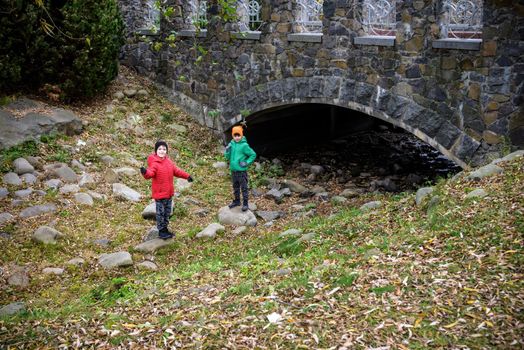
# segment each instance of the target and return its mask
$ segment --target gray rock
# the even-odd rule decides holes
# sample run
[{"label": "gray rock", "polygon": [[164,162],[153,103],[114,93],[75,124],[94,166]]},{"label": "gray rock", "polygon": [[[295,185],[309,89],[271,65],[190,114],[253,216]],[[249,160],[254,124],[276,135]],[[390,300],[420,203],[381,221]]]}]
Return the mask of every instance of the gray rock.
[{"label": "gray rock", "polygon": [[53,175],[61,179],[63,182],[68,183],[75,183],[78,181],[78,177],[74,171],[68,166],[65,164],[60,163],[55,165],[50,169],[50,170],[52,174]]},{"label": "gray rock", "polygon": [[218,169],[227,169],[228,166],[226,162],[216,162],[212,164],[213,168]]},{"label": "gray rock", "polygon": [[93,241],[93,243],[100,246],[105,247],[109,246],[109,243],[110,245],[112,241],[108,239],[103,238],[101,239],[97,239]]},{"label": "gray rock", "polygon": [[129,167],[122,167],[114,169],[113,169],[117,174],[118,176],[122,176],[122,175],[131,177],[136,176],[138,175],[138,171],[136,169]]},{"label": "gray rock", "polygon": [[178,133],[185,133],[187,132],[187,128],[183,125],[177,124],[175,123],[168,126],[168,127],[173,130],[177,132]]},{"label": "gray rock", "polygon": [[311,190],[314,194],[327,192],[325,188],[317,185],[318,186],[314,186]]},{"label": "gray rock", "polygon": [[46,180],[45,184],[47,188],[57,189],[62,185],[62,181],[59,179],[51,179],[47,181]]},{"label": "gray rock", "polygon": [[37,216],[46,213],[50,212],[54,212],[58,209],[57,208],[54,204],[41,204],[43,205],[38,205],[26,208],[22,210],[19,216],[22,218],[27,218]]},{"label": "gray rock", "polygon": [[225,227],[217,223],[212,223],[209,225],[203,230],[196,235],[197,238],[214,238],[218,232],[221,232],[225,230]]},{"label": "gray rock", "polygon": [[176,183],[176,188],[179,192],[183,192],[189,189],[192,185],[192,183],[191,183],[186,180],[181,178],[177,178]]},{"label": "gray rock", "polygon": [[113,193],[117,198],[124,200],[136,202],[140,201],[142,197],[142,195],[136,191],[130,188],[123,184],[119,183],[115,183],[112,185]]},{"label": "gray rock", "polygon": [[26,173],[20,176],[23,181],[27,184],[32,184],[36,183],[37,179],[37,177],[31,173]]},{"label": "gray rock", "polygon": [[247,227],[245,226],[240,226],[236,228],[232,231],[233,235],[239,235],[246,231],[247,229]]},{"label": "gray rock", "polygon": [[318,199],[319,200],[324,201],[328,201],[329,199],[329,193],[327,192],[318,192],[320,193],[315,193],[314,197]]},{"label": "gray rock", "polygon": [[369,211],[378,208],[382,206],[382,202],[380,201],[372,201],[362,205],[359,209],[362,211]]},{"label": "gray rock", "polygon": [[512,161],[520,157],[524,157],[524,150],[518,150],[507,155],[502,158],[496,159],[491,162],[493,164],[497,164],[501,162]]},{"label": "gray rock", "polygon": [[166,239],[166,240],[158,238],[153,239],[145,241],[136,246],[135,245],[135,250],[140,251],[138,252],[149,253],[154,252],[159,249],[166,246],[173,244],[175,241],[172,239]]},{"label": "gray rock", "polygon": [[96,185],[95,181],[92,175],[88,173],[83,173],[80,177],[78,184],[80,187],[93,189],[97,186]]},{"label": "gray rock", "polygon": [[111,184],[117,183],[120,181],[119,176],[113,169],[106,169],[104,173],[103,172],[103,177],[105,182]]},{"label": "gray rock", "polygon": [[14,199],[11,201],[11,205],[14,207],[21,206],[25,204],[25,201],[21,199]]},{"label": "gray rock", "polygon": [[105,155],[100,158],[100,159],[103,163],[109,166],[115,163],[115,159],[112,157],[108,155]]},{"label": "gray rock", "polygon": [[0,199],[2,199],[8,196],[9,194],[9,192],[7,188],[0,188]]},{"label": "gray rock", "polygon": [[15,186],[19,186],[22,185],[22,181],[20,177],[16,173],[12,172],[7,172],[3,177],[3,183],[7,185]]},{"label": "gray rock", "polygon": [[150,261],[144,261],[137,264],[137,267],[142,270],[147,270],[156,271],[158,270],[158,266],[154,263]]},{"label": "gray rock", "polygon": [[357,197],[360,193],[360,191],[358,189],[352,188],[347,188],[345,189],[338,195],[346,198],[350,198]]},{"label": "gray rock", "polygon": [[284,196],[284,194],[279,191],[281,190],[276,189],[272,189],[266,193],[264,197],[272,199],[278,204],[282,203]]},{"label": "gray rock", "polygon": [[125,96],[123,92],[122,91],[118,91],[116,92],[115,92],[113,96],[115,99],[120,100],[124,99]]},{"label": "gray rock", "polygon": [[86,263],[84,259],[82,258],[75,258],[68,260],[66,263],[66,265],[75,266],[81,266],[85,264]]},{"label": "gray rock", "polygon": [[125,89],[123,92],[126,97],[131,98],[135,96],[137,92],[137,90],[136,89],[128,88],[130,89]]},{"label": "gray rock", "polygon": [[7,281],[8,285],[23,288],[29,286],[30,279],[28,274],[25,269],[19,266],[16,266],[13,270],[12,274],[9,277]]},{"label": "gray rock", "polygon": [[15,302],[7,305],[2,306],[0,309],[0,317],[2,317],[11,316],[25,311],[26,310],[25,305],[25,303],[21,302]]},{"label": "gray rock", "polygon": [[209,210],[204,208],[198,208],[194,210],[193,209],[192,214],[193,214],[199,217],[205,217],[209,214]]},{"label": "gray rock", "polygon": [[285,276],[291,274],[292,270],[287,268],[282,268],[284,269],[280,269],[275,272],[275,275],[280,276]]},{"label": "gray rock", "polygon": [[317,175],[321,174],[325,172],[325,169],[320,165],[312,165],[310,168],[310,172],[313,174]]},{"label": "gray rock", "polygon": [[36,169],[42,169],[42,162],[40,157],[28,156],[26,156],[25,159]]},{"label": "gray rock", "polygon": [[76,202],[79,204],[90,206],[93,206],[94,202],[92,197],[88,194],[86,193],[76,193],[74,196]]},{"label": "gray rock", "polygon": [[14,216],[11,214],[6,212],[2,212],[1,214],[0,212],[0,225],[2,225],[8,222],[9,222],[14,219]]},{"label": "gray rock", "polygon": [[[154,220],[156,219],[156,204],[157,203],[153,202],[148,205],[144,209],[142,213],[142,217],[145,219],[149,219]],[[173,213],[173,205],[171,208],[171,216]]]},{"label": "gray rock", "polygon": [[21,198],[20,199],[29,197],[33,192],[33,189],[31,188],[27,188],[29,189],[19,190],[14,192],[14,196],[17,198]]},{"label": "gray rock", "polygon": [[81,163],[78,160],[74,159],[71,162],[71,167],[75,168],[81,171],[85,171],[86,169],[86,167]]},{"label": "gray rock", "polygon": [[315,238],[318,235],[314,232],[309,232],[311,233],[307,233],[298,238],[296,242],[298,243],[300,242],[309,241]]},{"label": "gray rock", "polygon": [[62,275],[64,273],[64,269],[62,268],[54,268],[50,267],[48,268],[44,268],[42,271],[42,273],[47,274]]},{"label": "gray rock", "polygon": [[225,207],[220,208],[218,214],[218,218],[220,223],[224,225],[241,226],[256,226],[257,220],[253,212],[249,210],[245,212],[242,212],[240,207],[236,207],[231,209],[227,206],[223,206]]},{"label": "gray rock", "polygon": [[76,193],[80,191],[80,187],[76,184],[67,184],[63,186],[59,189],[59,191],[60,193],[65,194],[72,193]]},{"label": "gray rock", "polygon": [[477,188],[479,189],[476,189],[467,194],[465,198],[467,199],[474,198],[483,198],[489,195],[488,194],[484,189]]},{"label": "gray rock", "polygon": [[256,211],[256,215],[263,219],[266,222],[275,220],[283,216],[283,213],[280,211]]},{"label": "gray rock", "polygon": [[146,234],[146,235],[143,240],[143,242],[159,238],[159,232],[156,226],[152,227],[151,227]]},{"label": "gray rock", "polygon": [[433,187],[422,187],[424,188],[419,188],[416,193],[416,199],[415,197],[416,203],[416,205],[419,206],[423,203],[424,199],[434,191]]},{"label": "gray rock", "polygon": [[35,170],[33,166],[24,158],[18,158],[13,162],[14,170],[18,175],[20,175],[28,173],[33,173]]},{"label": "gray rock", "polygon": [[494,164],[489,164],[484,166],[477,169],[469,174],[466,178],[468,180],[472,180],[477,181],[483,179],[483,178],[492,176],[503,172],[502,168]]},{"label": "gray rock", "polygon": [[284,180],[280,183],[283,187],[288,188],[293,192],[298,193],[302,193],[306,191],[308,189],[307,188],[299,183],[292,180]]},{"label": "gray rock", "polygon": [[347,202],[349,200],[345,197],[341,196],[335,196],[331,198],[331,202],[334,204],[343,204]]},{"label": "gray rock", "polygon": [[104,268],[109,269],[117,267],[123,267],[133,265],[133,261],[131,256],[129,252],[125,252],[120,252],[106,254],[102,254],[98,259],[99,264]]},{"label": "gray rock", "polygon": [[56,240],[62,237],[64,235],[57,230],[51,227],[47,226],[40,226],[33,234],[32,238],[36,241],[45,244],[56,244]]},{"label": "gray rock", "polygon": [[106,199],[106,195],[100,194],[96,192],[92,191],[88,191],[87,193],[95,200],[104,200]]},{"label": "gray rock", "polygon": [[298,229],[289,229],[279,234],[279,237],[293,236],[297,236],[302,234],[303,232],[302,230]]},{"label": "gray rock", "polygon": [[139,98],[145,98],[149,96],[149,94],[146,90],[142,89],[141,89],[137,91],[136,96]]},{"label": "gray rock", "polygon": [[[12,147],[29,140],[39,139],[43,135],[47,135],[53,133],[62,133],[70,136],[82,132],[82,122],[73,112],[58,108],[52,108],[50,113],[45,114],[31,111],[22,118],[18,118],[11,113],[4,109],[0,112],[0,125],[3,125],[0,129],[0,149]],[[44,104],[38,104],[41,106]]]},{"label": "gray rock", "polygon": [[44,196],[48,193],[46,191],[40,190],[35,190],[34,193],[40,196]]}]

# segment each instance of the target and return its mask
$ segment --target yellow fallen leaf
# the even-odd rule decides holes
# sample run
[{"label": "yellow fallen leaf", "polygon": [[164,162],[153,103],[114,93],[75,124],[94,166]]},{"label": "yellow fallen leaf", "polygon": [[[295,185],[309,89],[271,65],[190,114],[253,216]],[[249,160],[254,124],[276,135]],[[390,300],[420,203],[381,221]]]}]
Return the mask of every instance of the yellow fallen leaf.
[{"label": "yellow fallen leaf", "polygon": [[492,322],[486,320],[485,322],[487,326],[492,327],[494,326]]},{"label": "yellow fallen leaf", "polygon": [[448,329],[453,327],[457,325],[458,324],[458,320],[450,324],[443,326],[444,328],[448,328]]},{"label": "yellow fallen leaf", "polygon": [[464,287],[464,290],[474,292],[480,292],[476,289],[466,287]]},{"label": "yellow fallen leaf", "polygon": [[121,325],[124,327],[127,328],[136,328],[137,326],[135,324],[125,323]]}]

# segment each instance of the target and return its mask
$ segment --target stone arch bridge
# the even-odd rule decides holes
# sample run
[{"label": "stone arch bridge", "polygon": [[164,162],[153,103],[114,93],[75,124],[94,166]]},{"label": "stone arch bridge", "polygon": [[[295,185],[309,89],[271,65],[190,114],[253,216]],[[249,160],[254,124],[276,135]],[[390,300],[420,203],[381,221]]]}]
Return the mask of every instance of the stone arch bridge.
[{"label": "stone arch bridge", "polygon": [[442,36],[446,7],[441,0],[395,1],[396,22],[390,35],[370,34],[357,15],[353,1],[323,0],[321,31],[309,32],[296,25],[297,1],[262,0],[260,17],[262,22],[258,31],[239,32],[235,23],[224,23],[217,0],[207,1],[207,24],[205,29],[187,28],[187,2],[180,0],[167,1],[172,11],[169,18],[162,17],[159,31],[153,32],[141,27],[143,0],[121,1],[121,7],[128,29],[128,44],[123,48],[122,63],[149,77],[173,101],[215,132],[223,135],[243,117],[249,118],[268,109],[297,104],[318,103],[348,108],[384,120],[411,132],[464,167],[483,163],[509,147],[521,149],[524,145],[524,112],[522,106],[524,87],[524,7],[513,1],[497,0],[482,0],[482,26],[473,38],[448,38]]}]

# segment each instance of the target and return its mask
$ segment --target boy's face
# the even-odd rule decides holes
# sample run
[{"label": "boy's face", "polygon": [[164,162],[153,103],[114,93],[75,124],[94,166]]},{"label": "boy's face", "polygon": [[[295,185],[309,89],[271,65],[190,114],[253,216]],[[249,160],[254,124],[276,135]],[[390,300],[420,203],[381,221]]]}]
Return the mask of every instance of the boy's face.
[{"label": "boy's face", "polygon": [[239,142],[241,140],[242,136],[239,134],[235,134],[234,133],[233,138],[235,142]]},{"label": "boy's face", "polygon": [[156,153],[160,158],[164,158],[166,156],[167,152],[167,148],[165,146],[161,145],[162,146],[159,146],[156,152]]}]

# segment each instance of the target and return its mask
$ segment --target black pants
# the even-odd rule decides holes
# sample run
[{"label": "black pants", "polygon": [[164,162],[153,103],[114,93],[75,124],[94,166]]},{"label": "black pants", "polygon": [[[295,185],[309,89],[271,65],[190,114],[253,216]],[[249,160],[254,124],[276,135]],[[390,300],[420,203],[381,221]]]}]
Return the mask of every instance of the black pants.
[{"label": "black pants", "polygon": [[170,198],[155,200],[156,206],[156,221],[159,232],[163,230],[167,230],[172,207],[172,199]]},{"label": "black pants", "polygon": [[234,197],[234,202],[240,205],[240,191],[242,192],[243,202],[244,206],[248,204],[248,178],[247,171],[232,171],[232,181]]}]

